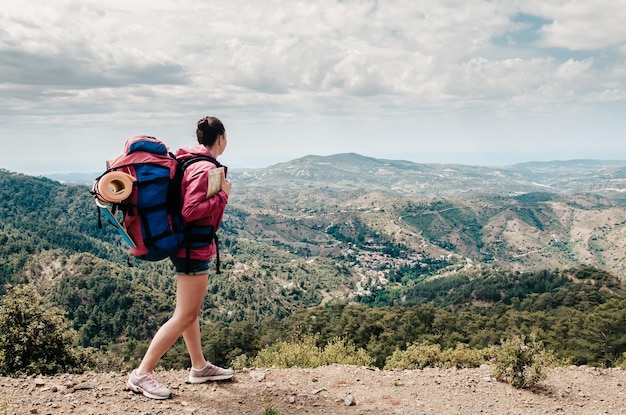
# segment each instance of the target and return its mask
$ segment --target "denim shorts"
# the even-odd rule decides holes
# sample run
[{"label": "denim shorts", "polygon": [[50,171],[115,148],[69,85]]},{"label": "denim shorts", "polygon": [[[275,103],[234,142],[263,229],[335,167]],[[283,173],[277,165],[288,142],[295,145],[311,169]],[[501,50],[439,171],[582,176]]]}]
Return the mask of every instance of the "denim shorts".
[{"label": "denim shorts", "polygon": [[209,270],[210,260],[200,260],[190,259],[189,264],[188,273],[187,270],[187,260],[184,258],[170,257],[171,260],[176,270],[176,274],[180,274],[195,275],[208,274]]}]

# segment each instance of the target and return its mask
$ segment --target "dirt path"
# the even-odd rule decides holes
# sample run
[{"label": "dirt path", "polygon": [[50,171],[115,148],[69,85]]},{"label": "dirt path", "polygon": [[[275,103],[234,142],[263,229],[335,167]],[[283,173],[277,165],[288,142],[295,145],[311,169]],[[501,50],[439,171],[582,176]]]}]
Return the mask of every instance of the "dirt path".
[{"label": "dirt path", "polygon": [[619,369],[600,369],[585,367],[556,368],[550,371],[547,379],[535,391],[519,390],[493,379],[488,365],[475,369],[453,370],[382,371],[359,367],[335,365],[313,369],[263,369],[237,372],[234,381],[196,385],[186,384],[187,371],[159,372],[159,378],[174,391],[173,399],[161,401],[151,400],[123,389],[127,374],[117,373],[93,373],[35,378],[0,378],[0,414],[83,414],[87,415],[152,414],[249,414],[260,415],[264,409],[274,408],[278,414],[374,414],[378,415],[395,414],[417,415],[448,414],[626,414],[626,371]]}]

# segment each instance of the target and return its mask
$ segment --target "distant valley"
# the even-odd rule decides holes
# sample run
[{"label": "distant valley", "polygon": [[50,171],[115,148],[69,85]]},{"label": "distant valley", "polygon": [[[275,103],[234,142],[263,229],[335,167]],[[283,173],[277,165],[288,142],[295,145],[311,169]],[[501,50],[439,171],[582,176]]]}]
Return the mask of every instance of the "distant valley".
[{"label": "distant valley", "polygon": [[[626,239],[626,162],[585,160],[527,163],[504,168],[493,168],[453,165],[423,165],[402,161],[378,160],[351,153],[326,157],[311,156],[267,168],[236,173],[232,178],[236,185],[232,206],[247,213],[245,222],[240,223],[238,231],[252,239],[267,240],[306,250],[316,255],[339,250],[342,242],[348,241],[359,251],[380,254],[383,246],[395,246],[398,261],[418,257],[436,258],[444,256],[464,264],[486,264],[518,270],[572,266],[584,263],[626,275],[625,253]],[[373,268],[380,268],[385,259],[371,260]]]},{"label": "distant valley", "polygon": [[[265,243],[300,255],[338,258],[353,255],[360,260],[359,269],[372,271],[408,263],[414,265],[422,258],[447,258],[458,266],[482,264],[519,270],[573,266],[583,263],[626,275],[626,161],[580,160],[526,163],[500,168],[459,165],[422,164],[397,160],[383,160],[350,153],[330,156],[309,156],[265,168],[248,170],[232,169],[230,175],[235,187],[223,226],[226,232],[234,232],[238,237]],[[91,183],[92,176],[50,176],[58,180]]]}]

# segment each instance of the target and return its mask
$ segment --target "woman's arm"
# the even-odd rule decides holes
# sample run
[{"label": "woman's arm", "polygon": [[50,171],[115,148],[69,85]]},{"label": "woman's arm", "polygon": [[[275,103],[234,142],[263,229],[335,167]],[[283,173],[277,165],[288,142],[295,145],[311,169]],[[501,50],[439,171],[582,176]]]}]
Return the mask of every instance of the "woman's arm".
[{"label": "woman's arm", "polygon": [[201,169],[195,169],[183,178],[183,200],[182,215],[185,222],[198,221],[196,220],[203,219],[217,225],[220,221],[229,198],[227,190],[230,190],[230,186],[220,191],[208,199],[206,197],[208,186],[208,170],[202,169],[202,166],[197,166]]}]

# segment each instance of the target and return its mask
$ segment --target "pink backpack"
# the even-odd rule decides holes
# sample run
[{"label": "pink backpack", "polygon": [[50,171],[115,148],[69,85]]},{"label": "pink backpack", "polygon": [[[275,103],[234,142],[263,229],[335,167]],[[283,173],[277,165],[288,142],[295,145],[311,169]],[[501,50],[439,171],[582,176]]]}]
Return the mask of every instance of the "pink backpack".
[{"label": "pink backpack", "polygon": [[[182,247],[187,247],[187,259],[191,248],[205,246],[217,239],[214,228],[189,225],[183,226],[181,214],[181,182],[184,169],[195,161],[208,160],[220,167],[216,160],[207,156],[198,156],[180,163],[163,142],[151,136],[137,136],[129,138],[126,142],[123,155],[107,162],[107,171],[95,180],[92,192],[98,201],[111,204],[113,215],[118,208],[124,215],[123,226],[135,246],[130,246],[131,255],[144,260],[157,261],[176,254]],[[111,190],[111,184],[106,180],[121,173],[128,175],[132,184],[132,191],[127,188],[122,191]],[[219,253],[215,263],[219,274]],[[124,200],[115,200],[120,193]]]}]

